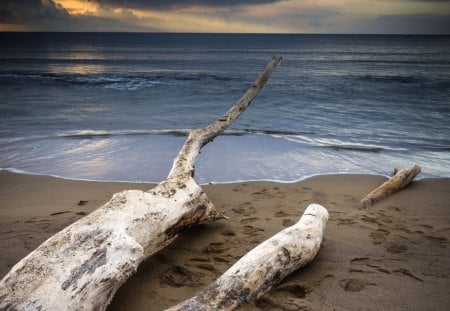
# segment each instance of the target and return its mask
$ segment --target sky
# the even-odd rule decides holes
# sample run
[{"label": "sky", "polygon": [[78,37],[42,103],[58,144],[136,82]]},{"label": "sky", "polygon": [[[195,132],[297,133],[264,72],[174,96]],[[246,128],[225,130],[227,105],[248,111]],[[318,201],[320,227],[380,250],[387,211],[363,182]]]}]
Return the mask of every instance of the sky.
[{"label": "sky", "polygon": [[0,31],[113,31],[136,32],[209,32],[232,33],[341,33],[374,34],[450,34],[450,0],[241,0],[103,0],[0,0]]}]

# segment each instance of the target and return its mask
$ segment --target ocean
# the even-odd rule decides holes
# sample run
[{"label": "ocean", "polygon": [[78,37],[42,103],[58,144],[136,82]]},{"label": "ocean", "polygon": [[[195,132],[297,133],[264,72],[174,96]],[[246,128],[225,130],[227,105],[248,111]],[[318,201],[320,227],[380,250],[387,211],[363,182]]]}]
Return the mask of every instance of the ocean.
[{"label": "ocean", "polygon": [[78,179],[147,182],[158,182],[165,178],[190,129],[204,127],[224,114],[247,89],[272,55],[279,54],[285,57],[254,102],[231,128],[204,148],[196,162],[196,178],[199,183],[216,183],[251,180],[297,181],[313,175],[341,173],[374,174],[390,175],[395,167],[407,167],[416,163],[422,166],[422,177],[450,177],[450,36],[201,34],[133,33],[0,33],[0,169]]}]

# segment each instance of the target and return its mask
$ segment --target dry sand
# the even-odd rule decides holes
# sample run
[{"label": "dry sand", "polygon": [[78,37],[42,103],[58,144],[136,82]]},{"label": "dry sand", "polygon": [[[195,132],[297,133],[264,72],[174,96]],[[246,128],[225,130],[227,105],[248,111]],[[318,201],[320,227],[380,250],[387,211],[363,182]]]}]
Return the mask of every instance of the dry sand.
[{"label": "dry sand", "polygon": [[[450,310],[450,179],[432,179],[416,181],[402,191],[364,211],[357,209],[358,202],[362,197],[384,181],[385,177],[361,175],[330,175],[317,177],[291,184],[256,182],[204,186],[207,194],[219,209],[226,210],[230,220],[196,227],[185,232],[172,244],[142,264],[135,275],[119,290],[108,310],[161,310],[193,295],[217,277],[254,246],[297,220],[309,203],[320,203],[329,210],[330,216],[321,250],[314,261],[286,279],[277,287],[252,304],[245,306],[240,310]],[[108,200],[112,194],[124,189],[148,189],[152,185],[77,181],[49,177],[15,174],[4,171],[0,173],[0,250],[0,277],[4,276],[13,265],[47,238]]]}]

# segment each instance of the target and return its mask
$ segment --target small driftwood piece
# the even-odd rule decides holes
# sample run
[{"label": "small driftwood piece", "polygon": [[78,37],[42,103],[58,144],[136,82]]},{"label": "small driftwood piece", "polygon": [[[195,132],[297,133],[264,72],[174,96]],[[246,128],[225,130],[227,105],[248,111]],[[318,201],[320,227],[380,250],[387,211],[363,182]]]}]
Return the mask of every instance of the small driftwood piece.
[{"label": "small driftwood piece", "polygon": [[167,179],[149,191],[128,190],[115,194],[111,200],[101,207],[48,239],[36,249],[16,264],[0,282],[0,310],[104,310],[117,290],[136,270],[139,264],[145,259],[166,246],[184,229],[198,224],[213,221],[225,217],[222,213],[218,212],[199,185],[194,180],[194,162],[202,147],[224,131],[248,106],[265,83],[281,59],[281,55],[272,58],[252,86],[224,116],[204,129],[198,129],[191,132],[176,159]]},{"label": "small driftwood piece", "polygon": [[360,208],[364,209],[371,206],[380,201],[393,194],[399,190],[407,186],[421,171],[421,167],[418,165],[414,165],[413,167],[404,169],[394,169],[394,176],[389,179],[373,191],[364,197],[360,202]]},{"label": "small driftwood piece", "polygon": [[238,261],[226,272],[197,295],[165,311],[194,310],[198,311],[217,310],[232,310],[261,296],[287,276],[308,263],[314,259],[320,247],[326,222],[328,218],[328,212],[323,206],[316,204],[310,204],[299,221],[292,226],[285,229],[257,246]]}]

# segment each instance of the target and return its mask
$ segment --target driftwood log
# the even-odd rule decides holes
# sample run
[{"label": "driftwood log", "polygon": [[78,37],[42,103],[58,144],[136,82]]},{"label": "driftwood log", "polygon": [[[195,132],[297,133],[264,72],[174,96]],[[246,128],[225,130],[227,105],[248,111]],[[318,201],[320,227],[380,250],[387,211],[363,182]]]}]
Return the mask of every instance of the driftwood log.
[{"label": "driftwood log", "polygon": [[223,214],[217,211],[198,184],[194,180],[194,162],[202,147],[224,131],[248,106],[265,83],[281,59],[281,56],[275,56],[269,62],[252,86],[224,116],[204,129],[192,130],[175,161],[167,179],[149,191],[128,190],[115,194],[110,201],[90,214],[51,237],[15,265],[11,270],[0,282],[0,310],[104,310],[117,290],[137,268],[142,261],[167,245],[184,229],[198,224],[224,218]]},{"label": "driftwood log", "polygon": [[292,226],[285,229],[257,246],[238,261],[226,272],[197,295],[165,311],[185,311],[190,310],[194,311],[221,310],[232,310],[261,296],[288,275],[313,260],[319,250],[323,236],[324,227],[328,219],[328,212],[323,206],[316,204],[310,204],[299,221]]},{"label": "driftwood log", "polygon": [[360,202],[360,208],[363,209],[369,207],[391,195],[401,189],[407,186],[421,171],[421,167],[419,165],[415,165],[411,168],[399,169],[395,169],[394,176],[390,178],[377,188],[364,197]]}]

